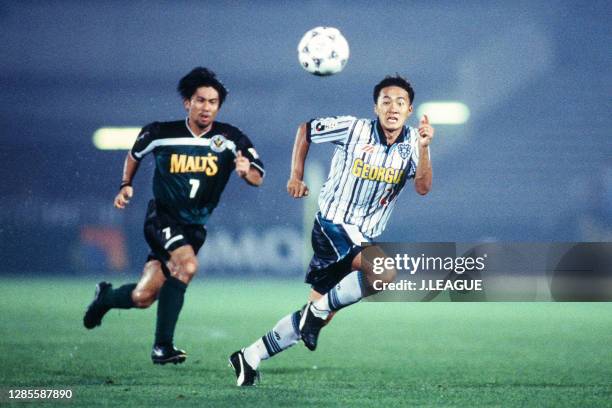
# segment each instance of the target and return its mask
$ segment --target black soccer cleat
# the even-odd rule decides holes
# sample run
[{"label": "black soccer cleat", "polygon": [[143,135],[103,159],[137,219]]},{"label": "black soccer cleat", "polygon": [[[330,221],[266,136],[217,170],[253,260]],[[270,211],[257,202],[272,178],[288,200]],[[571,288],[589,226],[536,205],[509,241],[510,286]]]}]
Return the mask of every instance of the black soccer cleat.
[{"label": "black soccer cleat", "polygon": [[151,357],[154,364],[158,364],[163,365],[168,363],[179,364],[184,362],[187,357],[187,353],[183,350],[175,348],[173,345],[154,345],[151,353]]},{"label": "black soccer cleat", "polygon": [[85,314],[83,318],[83,322],[84,326],[88,329],[92,329],[100,325],[103,317],[110,309],[109,307],[103,305],[101,299],[105,292],[112,290],[112,284],[102,281],[104,282],[97,283],[93,301],[89,305],[86,310]]},{"label": "black soccer cleat", "polygon": [[314,351],[317,346],[318,337],[321,329],[326,323],[326,320],[315,316],[311,310],[312,302],[309,302],[303,312],[300,321],[299,327],[302,340],[305,345],[309,350]]},{"label": "black soccer cleat", "polygon": [[259,372],[251,367],[246,361],[244,357],[243,349],[233,353],[229,358],[229,365],[235,370],[235,374],[237,379],[237,386],[251,386],[255,385],[255,379],[259,380]]}]

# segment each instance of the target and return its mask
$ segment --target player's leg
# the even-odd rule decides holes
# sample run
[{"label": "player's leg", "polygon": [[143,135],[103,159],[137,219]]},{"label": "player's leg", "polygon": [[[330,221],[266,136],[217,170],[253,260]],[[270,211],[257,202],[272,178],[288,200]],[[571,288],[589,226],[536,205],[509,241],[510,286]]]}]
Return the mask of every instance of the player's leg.
[{"label": "player's leg", "polygon": [[[299,342],[301,337],[299,325],[305,306],[281,318],[272,329],[263,336],[247,347],[232,354],[229,360],[236,373],[237,381],[237,386],[244,386],[253,385],[258,375],[257,370],[261,362],[270,358],[288,349]],[[323,295],[312,288],[308,298],[308,302],[312,302],[317,300]],[[333,318],[333,312],[327,316],[326,324]]]},{"label": "player's leg", "polygon": [[156,203],[153,199],[149,204],[145,221],[144,229],[145,237],[152,251],[151,257],[158,259],[165,279],[159,291],[155,340],[151,356],[154,363],[163,364],[170,362],[179,363],[185,361],[186,353],[182,350],[176,349],[173,344],[173,338],[177,320],[183,305],[185,292],[188,284],[196,273],[198,265],[196,254],[206,239],[206,229],[200,225],[184,225],[176,223],[174,219],[157,207]]},{"label": "player's leg", "polygon": [[159,296],[156,331],[155,336],[155,344],[169,346],[173,344],[173,337],[177,321],[184,302],[185,293],[188,285],[195,275],[198,267],[198,262],[192,247],[189,245],[184,245],[171,252],[170,260],[167,263],[169,275],[161,288]]},{"label": "player's leg", "polygon": [[[323,294],[318,292],[314,289],[311,289],[311,293],[310,291],[308,302],[311,304],[314,303],[320,299],[325,295]],[[324,325],[325,326],[330,323],[332,319],[336,313],[336,311],[331,311],[327,316],[325,320]]]},{"label": "player's leg", "polygon": [[312,303],[312,308],[316,316],[325,319],[332,313],[357,302],[363,298],[374,294],[378,292],[375,288],[374,282],[389,283],[394,281],[396,276],[396,269],[387,269],[383,274],[375,274],[373,271],[373,265],[359,252],[352,261],[351,268],[353,271],[346,276],[334,287],[328,292]]},{"label": "player's leg", "polygon": [[320,331],[327,323],[334,313],[359,301],[363,298],[379,292],[374,287],[374,281],[378,280],[384,283],[395,281],[396,270],[390,269],[379,275],[373,273],[373,264],[364,258],[360,250],[351,261],[351,272],[342,278],[340,282],[314,301],[309,303],[300,322],[300,330],[302,339],[306,347],[312,350],[316,349]]},{"label": "player's leg", "polygon": [[182,245],[171,251],[169,260],[164,267],[167,278],[162,287],[159,294],[155,339],[155,343],[152,352],[152,359],[155,364],[182,363],[186,358],[188,353],[173,346],[173,339],[176,326],[184,301],[185,293],[188,285],[195,275],[198,268],[197,252],[204,242],[206,233],[203,227],[195,227],[191,229],[185,227],[184,231],[188,238],[186,242],[191,242],[191,245]]},{"label": "player's leg", "polygon": [[83,320],[85,328],[91,329],[101,324],[103,316],[110,310],[114,308],[120,309],[141,308],[147,308],[154,302],[165,278],[161,270],[160,262],[156,260],[150,260],[144,266],[142,276],[138,283],[134,283],[126,284],[114,290],[109,282],[100,282],[96,287],[94,299],[88,307]]},{"label": "player's leg", "polygon": [[[249,346],[241,350],[234,352],[230,357],[230,363],[236,372],[237,380],[237,385],[242,386],[253,385],[257,376],[257,370],[261,362],[270,358],[288,349],[299,342],[300,338],[299,324],[304,307],[281,318],[272,329]],[[317,300],[323,295],[313,289],[309,295],[309,302]],[[326,324],[330,321],[334,314],[333,312],[329,314]]]},{"label": "player's leg", "polygon": [[247,386],[254,385],[255,380],[258,376],[257,370],[262,360],[266,360],[296,344],[300,339],[298,327],[302,308],[294,312],[287,315],[280,319],[272,329],[249,346],[232,354],[229,359],[230,365],[234,368],[237,379],[237,386]]},{"label": "player's leg", "polygon": [[[261,361],[265,360],[287,349],[294,345],[300,340],[299,323],[301,317],[301,313],[304,307],[298,310],[285,316],[277,322],[275,326],[268,332],[249,346],[244,349],[245,358],[250,365],[256,369],[259,365]],[[310,302],[318,300],[322,295],[313,289],[310,292],[308,300]]]},{"label": "player's leg", "polygon": [[[304,307],[281,318],[272,329],[249,346],[232,354],[229,360],[236,373],[238,386],[253,385],[257,376],[257,370],[261,362],[295,345],[301,338],[299,326],[304,308]],[[322,231],[318,218],[314,222],[312,233],[312,241],[314,253],[306,278],[306,283],[310,283],[313,288],[309,295],[309,303],[320,298],[327,289],[337,282],[332,275],[328,274],[323,270],[325,266],[337,260],[337,253],[329,244]]]},{"label": "player's leg", "polygon": [[365,274],[361,269],[361,253],[356,255],[351,264],[352,271],[348,274],[336,285],[311,304],[311,309],[315,316],[322,319],[326,319],[330,313],[341,309],[357,302],[367,294],[365,278]]},{"label": "player's leg", "polygon": [[138,308],[148,308],[157,300],[159,293],[166,279],[163,273],[161,262],[155,259],[151,259],[145,264],[142,275],[138,283],[132,292],[131,296],[134,306]]}]

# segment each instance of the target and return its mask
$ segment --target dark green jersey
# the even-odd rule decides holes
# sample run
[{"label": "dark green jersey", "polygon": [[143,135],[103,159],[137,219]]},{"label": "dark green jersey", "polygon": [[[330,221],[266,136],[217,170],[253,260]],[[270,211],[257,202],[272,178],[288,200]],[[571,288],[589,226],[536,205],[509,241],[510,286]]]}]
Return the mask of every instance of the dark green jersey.
[{"label": "dark green jersey", "polygon": [[155,122],[144,127],[141,131],[130,153],[135,160],[140,160],[149,153],[153,153],[155,161],[155,171],[153,179],[153,192],[157,204],[182,224],[204,224],[216,206],[230,176],[235,168],[234,161],[239,150],[263,176],[264,172],[263,165],[249,139],[236,127],[220,122],[213,122],[212,128],[202,136],[193,135],[185,120],[172,122]]}]

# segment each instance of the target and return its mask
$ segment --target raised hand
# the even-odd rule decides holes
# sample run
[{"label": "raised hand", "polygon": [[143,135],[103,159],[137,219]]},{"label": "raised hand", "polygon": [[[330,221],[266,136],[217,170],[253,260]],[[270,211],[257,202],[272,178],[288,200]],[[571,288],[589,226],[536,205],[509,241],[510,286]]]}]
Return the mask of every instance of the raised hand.
[{"label": "raised hand", "polygon": [[420,147],[428,147],[430,144],[435,132],[434,128],[430,124],[427,115],[423,115],[420,121],[418,131],[420,136],[419,143]]},{"label": "raised hand", "polygon": [[244,178],[248,174],[250,167],[250,162],[248,158],[242,155],[241,151],[239,150],[238,150],[236,155],[236,159],[234,160],[235,164],[235,170],[239,177]]}]

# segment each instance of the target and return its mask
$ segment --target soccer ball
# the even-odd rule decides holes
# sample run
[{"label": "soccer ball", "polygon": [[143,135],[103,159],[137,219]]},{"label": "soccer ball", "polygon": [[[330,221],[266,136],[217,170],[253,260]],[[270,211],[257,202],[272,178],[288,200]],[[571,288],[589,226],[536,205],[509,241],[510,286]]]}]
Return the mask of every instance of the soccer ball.
[{"label": "soccer ball", "polygon": [[349,45],[345,38],[337,28],[329,27],[315,27],[304,34],[297,47],[299,61],[302,67],[310,73],[320,76],[326,76],[338,73],[345,67],[349,57]]}]

